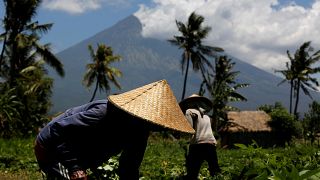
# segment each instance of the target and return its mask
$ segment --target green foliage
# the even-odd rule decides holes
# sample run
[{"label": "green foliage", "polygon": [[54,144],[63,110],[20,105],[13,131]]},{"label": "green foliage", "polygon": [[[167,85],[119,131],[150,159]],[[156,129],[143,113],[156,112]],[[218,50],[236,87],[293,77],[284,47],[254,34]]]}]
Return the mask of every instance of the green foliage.
[{"label": "green foliage", "polygon": [[281,137],[284,141],[285,142],[290,142],[294,136],[299,138],[302,137],[302,127],[301,122],[297,121],[293,115],[289,114],[287,110],[280,104],[282,103],[276,102],[274,106],[270,105],[264,105],[258,108],[259,110],[263,110],[271,116],[271,120],[269,124],[271,126],[272,130],[277,132],[279,134],[278,137]]},{"label": "green foliage", "polygon": [[1,92],[0,97],[0,104],[3,104],[4,108],[0,110],[0,121],[1,123],[0,128],[0,132],[1,137],[28,136],[37,132],[38,128],[42,126],[43,123],[48,121],[46,115],[51,105],[50,101],[51,91],[52,86],[53,82],[51,78],[45,76],[45,71],[43,68],[43,64],[39,62],[40,63],[35,64],[24,69],[20,73],[21,77],[15,80],[15,88],[9,88],[9,84],[3,83],[0,89]]},{"label": "green foliage", "polygon": [[15,94],[15,89],[10,89],[3,87],[1,88],[0,89],[0,116],[0,137],[10,137],[14,132],[17,128],[17,126],[20,122],[21,117],[17,107],[21,107],[22,105],[17,99],[16,95]]},{"label": "green foliage", "polygon": [[118,69],[110,66],[110,64],[121,60],[120,56],[114,55],[113,52],[112,48],[107,46],[103,44],[98,44],[98,46],[96,52],[94,52],[93,48],[90,44],[88,48],[90,52],[93,63],[91,63],[87,64],[86,69],[87,67],[87,71],[85,74],[83,80],[83,84],[87,87],[91,87],[92,83],[96,82],[94,92],[90,101],[91,102],[95,98],[96,92],[99,88],[101,90],[100,91],[104,89],[107,93],[110,89],[110,84],[109,82],[113,83],[117,88],[121,89],[121,85],[117,82],[116,77],[120,77],[122,76],[122,72]]},{"label": "green foliage", "polygon": [[[232,110],[236,110],[238,109],[229,105],[231,102],[246,101],[247,99],[239,93],[237,91],[241,88],[248,87],[250,84],[242,83],[238,83],[236,80],[236,76],[241,72],[237,71],[233,71],[235,63],[230,60],[227,56],[222,56],[215,60],[215,65],[211,72],[207,72],[207,74],[204,78],[202,85],[206,85],[206,89],[207,89],[211,99],[213,105],[212,118],[218,122],[218,126],[223,126],[228,121],[226,112]],[[204,92],[202,86],[200,91]]]},{"label": "green foliage", "polygon": [[149,141],[147,149],[145,153],[145,157],[142,163],[141,168],[141,175],[146,179],[177,179],[185,174],[185,169],[184,165],[185,161],[185,150],[180,146],[184,144],[182,143],[174,142],[168,139],[162,139],[159,138]]},{"label": "green foliage", "polygon": [[302,180],[307,179],[312,180],[316,180],[320,178],[320,168],[311,171],[309,170],[303,170],[299,172],[295,167],[295,166],[292,165],[291,167],[287,168],[282,168],[278,170],[274,170],[270,169],[272,175],[268,177],[270,178],[267,179],[274,180]]},{"label": "green foliage", "polygon": [[33,149],[34,139],[28,138],[30,139],[0,139],[0,169],[3,170],[11,171],[15,172],[21,170],[27,170],[32,172],[36,172],[38,168],[38,166],[34,155],[33,154]]},{"label": "green foliage", "polygon": [[21,1],[13,0],[4,0],[5,12],[3,20],[3,26],[5,32],[1,33],[2,48],[0,56],[0,78],[1,82],[0,91],[0,103],[4,107],[0,112],[0,137],[28,136],[36,132],[41,125],[48,120],[45,116],[49,109],[50,103],[51,90],[53,82],[51,78],[47,77],[47,73],[45,68],[44,63],[48,64],[56,70],[61,77],[65,74],[61,63],[50,50],[50,44],[43,45],[39,44],[40,39],[44,33],[48,32],[53,24],[40,24],[33,20],[40,5],[41,0],[25,0]]},{"label": "green foliage", "polygon": [[181,100],[183,100],[185,95],[187,79],[189,70],[189,65],[191,60],[194,72],[200,71],[203,77],[206,70],[206,66],[211,67],[213,66],[210,63],[207,58],[207,56],[216,56],[217,52],[222,52],[223,50],[222,48],[209,46],[203,44],[203,40],[209,35],[211,28],[207,26],[203,27],[202,25],[204,21],[204,17],[193,12],[192,12],[188,18],[188,20],[185,24],[182,22],[176,20],[176,23],[178,30],[181,34],[173,37],[173,39],[167,40],[172,44],[178,47],[183,50],[182,54],[181,65],[182,72],[185,70],[184,84],[183,89],[182,96]]},{"label": "green foliage", "polygon": [[304,128],[304,130],[306,138],[310,139],[312,144],[313,144],[316,139],[317,132],[318,133],[320,133],[320,105],[318,102],[314,101],[309,105],[309,111],[305,114],[303,122]]},{"label": "green foliage", "polygon": [[244,154],[251,154],[247,158],[246,164],[241,171],[240,175],[236,178],[241,179],[261,179],[286,180],[318,179],[320,176],[320,168],[317,163],[320,161],[316,148],[306,146],[288,147],[284,148],[283,152],[279,152],[279,149],[269,150],[261,149],[254,143],[248,146],[242,145],[235,145],[247,153]]},{"label": "green foliage", "polygon": [[280,84],[286,81],[290,82],[290,114],[292,107],[292,101],[293,97],[295,98],[294,115],[298,118],[298,112],[297,108],[299,103],[300,89],[308,96],[312,99],[311,95],[309,91],[310,89],[316,91],[319,84],[318,80],[313,76],[320,72],[320,67],[313,66],[320,60],[320,50],[313,53],[314,49],[311,45],[311,41],[307,41],[302,44],[296,51],[293,57],[288,50],[287,54],[290,61],[285,64],[287,69],[283,70],[278,70],[275,72],[280,72],[286,78]]},{"label": "green foliage", "polygon": [[108,161],[104,163],[96,169],[94,170],[89,170],[88,175],[89,178],[92,179],[104,179],[115,180],[119,180],[119,176],[117,175],[117,171],[119,167],[119,156],[113,156],[115,157],[111,157]]},{"label": "green foliage", "polygon": [[[230,179],[274,179],[287,177],[288,180],[296,175],[297,179],[311,179],[315,177],[319,178],[320,158],[320,154],[319,147],[301,144],[292,145],[281,148],[262,149],[254,143],[248,146],[237,144],[238,149],[217,149],[219,164],[223,172],[215,177],[210,177],[207,164],[204,163],[200,172],[199,179],[225,180]],[[145,180],[162,179],[180,179],[186,174],[185,165],[184,151],[181,146],[186,140],[177,141],[156,137],[152,137],[149,141],[142,164],[140,168],[140,177]],[[38,166],[33,151],[34,138],[26,139],[0,139],[0,177],[9,177],[6,179],[41,179],[41,175],[38,171]],[[116,173],[118,165],[116,156],[111,160],[106,162],[95,172],[91,171],[89,175],[90,179],[105,179],[103,175],[107,175],[112,179],[117,179]]]}]

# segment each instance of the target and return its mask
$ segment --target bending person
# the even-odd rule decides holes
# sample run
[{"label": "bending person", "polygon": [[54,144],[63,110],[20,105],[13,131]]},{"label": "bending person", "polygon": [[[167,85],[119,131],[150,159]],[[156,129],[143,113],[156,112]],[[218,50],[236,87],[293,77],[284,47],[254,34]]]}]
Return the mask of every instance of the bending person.
[{"label": "bending person", "polygon": [[194,131],[185,118],[169,86],[165,80],[161,80],[121,94],[108,96],[108,100],[100,100],[69,109],[51,121],[41,130],[36,139],[35,150],[35,154],[40,168],[46,175],[47,179],[87,179],[86,170],[90,168],[96,168],[108,159],[113,156],[121,153],[119,163],[119,176],[121,180],[135,180],[139,179],[139,168],[143,158],[147,143],[149,132],[165,128],[187,133],[194,133]]}]

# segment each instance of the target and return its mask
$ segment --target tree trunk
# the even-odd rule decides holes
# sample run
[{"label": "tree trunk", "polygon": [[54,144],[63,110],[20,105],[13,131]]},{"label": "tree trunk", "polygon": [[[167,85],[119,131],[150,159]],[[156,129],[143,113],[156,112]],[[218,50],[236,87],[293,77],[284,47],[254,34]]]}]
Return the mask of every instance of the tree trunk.
[{"label": "tree trunk", "polygon": [[291,115],[292,113],[292,103],[293,89],[293,80],[290,81],[290,87],[291,85],[290,90],[290,106],[289,104],[290,108],[289,111]]},{"label": "tree trunk", "polygon": [[188,52],[187,59],[187,65],[185,75],[183,89],[181,100],[182,101],[183,100],[185,96],[186,86],[188,74],[189,66],[189,54]]},{"label": "tree trunk", "polygon": [[6,45],[6,40],[7,42],[6,38],[7,39],[6,35],[7,35],[5,32],[5,36],[3,41],[3,45],[0,57],[0,73],[1,71],[2,65],[4,53]]},{"label": "tree trunk", "polygon": [[91,103],[95,97],[98,87],[98,80],[97,80],[94,92],[92,97],[90,101]]},{"label": "tree trunk", "polygon": [[297,110],[298,108],[299,99],[300,85],[300,81],[299,79],[297,83],[297,87],[296,92],[297,92],[296,96],[296,100],[295,104],[294,113],[295,118],[298,118]]}]

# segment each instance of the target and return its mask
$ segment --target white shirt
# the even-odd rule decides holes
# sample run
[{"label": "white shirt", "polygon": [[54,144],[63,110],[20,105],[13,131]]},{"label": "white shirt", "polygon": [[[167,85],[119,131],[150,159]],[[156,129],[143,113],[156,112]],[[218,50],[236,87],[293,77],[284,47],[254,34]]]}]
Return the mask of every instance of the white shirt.
[{"label": "white shirt", "polygon": [[[212,131],[210,117],[207,115],[201,115],[200,111],[196,109],[187,109],[186,112],[186,117],[189,122],[193,128],[194,128],[196,133],[192,137],[190,144],[194,144],[207,143],[216,145],[217,143]],[[192,118],[193,116],[194,118],[194,119]]]}]

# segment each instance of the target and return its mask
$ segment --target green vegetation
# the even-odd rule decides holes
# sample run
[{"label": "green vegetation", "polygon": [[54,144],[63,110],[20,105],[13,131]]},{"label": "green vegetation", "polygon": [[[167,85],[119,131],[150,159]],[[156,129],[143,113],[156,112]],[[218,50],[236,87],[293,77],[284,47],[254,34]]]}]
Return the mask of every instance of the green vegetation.
[{"label": "green vegetation", "polygon": [[285,64],[287,69],[283,70],[279,70],[275,71],[282,74],[285,78],[280,84],[286,81],[290,82],[290,107],[289,112],[292,113],[292,108],[293,98],[295,98],[294,114],[298,119],[298,108],[300,92],[300,89],[302,89],[304,93],[312,99],[309,89],[317,91],[317,86],[319,86],[319,82],[318,82],[317,78],[313,77],[313,75],[320,72],[320,67],[313,67],[320,59],[320,49],[312,54],[311,53],[315,50],[311,45],[311,40],[302,44],[299,49],[297,49],[293,57],[291,55],[289,51],[286,52],[290,61]]},{"label": "green vegetation", "polygon": [[50,44],[40,44],[40,38],[51,29],[52,24],[41,24],[33,20],[42,0],[28,0],[20,1],[4,0],[5,12],[2,23],[4,30],[0,35],[0,39],[2,46],[0,57],[0,102],[1,106],[0,115],[0,135],[7,138],[14,137],[28,136],[37,131],[37,128],[49,120],[46,117],[51,105],[50,99],[53,80],[48,76],[45,67],[45,63],[55,69],[60,76],[64,76],[64,72],[62,63],[55,56],[50,49]]},{"label": "green vegetation", "polygon": [[[269,124],[273,131],[277,132],[277,137],[281,137],[281,141],[284,143],[290,143],[293,138],[302,138],[303,131],[302,124],[304,122],[297,121],[294,117],[294,115],[290,114],[282,105],[280,102],[276,102],[275,105],[265,105],[258,108],[259,110],[263,110],[271,116],[271,121]],[[304,130],[307,131],[307,129]]]},{"label": "green vegetation", "polygon": [[213,67],[207,58],[207,56],[216,56],[216,52],[222,52],[223,50],[222,48],[209,46],[203,44],[203,41],[208,35],[212,28],[207,26],[203,27],[201,26],[204,21],[204,17],[193,12],[192,12],[188,18],[188,22],[184,23],[179,21],[176,21],[177,28],[181,35],[172,37],[174,39],[167,40],[172,44],[178,47],[183,50],[182,55],[181,64],[182,72],[184,71],[184,67],[186,66],[185,73],[183,91],[181,100],[183,100],[185,96],[186,86],[189,69],[189,65],[191,60],[193,67],[194,72],[200,71],[203,77],[206,70],[206,66]]},{"label": "green vegetation", "polygon": [[10,179],[14,180],[23,179],[40,179],[41,173],[37,171],[38,169],[38,165],[34,156],[33,151],[34,138],[20,139],[13,138],[11,139],[0,139],[0,175],[0,179]]},{"label": "green vegetation", "polygon": [[93,63],[87,64],[86,69],[87,67],[87,71],[84,76],[83,82],[86,87],[89,87],[96,81],[94,92],[90,101],[91,103],[95,97],[98,87],[100,91],[104,89],[107,93],[110,89],[110,82],[114,84],[117,88],[121,89],[120,85],[117,81],[115,77],[121,77],[122,74],[120,70],[116,68],[110,66],[111,63],[116,62],[121,60],[120,56],[114,55],[113,56],[113,52],[112,48],[107,46],[103,44],[98,44],[97,46],[96,54],[94,51],[92,46],[90,44],[88,47]]},{"label": "green vegetation", "polygon": [[[64,76],[63,64],[51,52],[49,44],[40,45],[40,38],[51,29],[52,24],[40,24],[33,20],[42,0],[4,0],[5,12],[2,23],[4,32],[0,33],[0,41],[2,45],[0,57],[0,167],[0,179],[41,179],[41,174],[38,170],[38,166],[33,153],[33,136],[44,123],[48,122],[48,112],[51,106],[50,100],[53,81],[47,74],[45,64],[53,67],[60,76]],[[310,109],[303,119],[299,119],[298,112],[300,89],[307,95],[311,97],[309,89],[315,90],[319,83],[313,76],[320,72],[320,68],[314,66],[320,58],[320,50],[314,53],[309,41],[302,44],[293,57],[287,52],[288,58],[287,69],[276,71],[281,73],[285,78],[281,83],[286,82],[290,83],[290,107],[289,112],[279,103],[262,106],[258,108],[265,111],[273,118],[270,124],[274,131],[279,133],[278,137],[284,141],[283,146],[266,149],[261,148],[254,142],[250,145],[236,144],[237,149],[224,149],[218,148],[219,161],[223,172],[215,177],[210,177],[205,163],[200,173],[200,179],[320,179],[320,148],[314,144],[320,132],[319,122],[320,112],[320,106],[318,102],[314,102],[310,105]],[[235,64],[225,56],[218,57],[217,52],[223,52],[222,48],[203,45],[202,41],[206,38],[211,28],[201,26],[204,21],[203,17],[193,12],[190,16],[186,25],[176,20],[176,24],[181,35],[173,37],[169,42],[183,50],[181,62],[182,72],[186,65],[182,98],[184,98],[190,60],[194,71],[200,71],[205,84],[213,101],[215,111],[213,115],[215,120],[225,119],[226,111],[230,110],[228,103],[233,101],[246,100],[242,95],[237,93],[237,89],[248,86],[245,84],[240,84],[235,78],[238,73],[231,71]],[[174,140],[165,138],[158,134],[150,138],[143,162],[140,169],[142,179],[181,179],[186,172],[184,168],[187,139]],[[111,48],[99,43],[96,52],[89,46],[93,63],[87,65],[87,72],[84,77],[84,84],[89,88],[96,80],[96,85],[91,101],[92,101],[98,88],[108,91],[110,87],[109,81],[119,88],[120,86],[114,77],[121,75],[121,71],[108,65],[113,62],[120,60],[120,56],[114,56]],[[118,165],[116,156],[96,170],[90,170],[89,175],[92,179],[107,178],[117,179],[116,173]],[[299,142],[303,137],[312,143],[303,143]],[[210,64],[209,57],[215,59],[215,64]],[[292,116],[292,107],[294,103],[294,111]],[[300,139],[295,141],[295,137]]]},{"label": "green vegetation", "polygon": [[235,64],[233,61],[226,56],[221,56],[215,60],[215,65],[211,72],[208,71],[206,76],[204,76],[203,82],[200,89],[200,95],[203,95],[205,93],[205,89],[202,87],[204,84],[207,89],[211,99],[213,105],[211,117],[215,120],[217,124],[216,126],[218,129],[222,126],[225,125],[228,120],[227,117],[227,111],[238,110],[237,108],[231,106],[229,102],[244,101],[248,100],[243,96],[236,91],[241,88],[248,87],[250,84],[242,83],[238,83],[236,79],[237,75],[241,72],[237,71],[233,71]]},{"label": "green vegetation", "polygon": [[[303,123],[305,139],[309,139],[313,145],[314,141],[315,143],[316,137],[320,131],[320,105],[318,102],[314,101],[309,106],[309,112],[306,113],[304,118]],[[319,140],[318,143],[319,145]]]},{"label": "green vegetation", "polygon": [[[284,148],[275,148],[263,149],[254,144],[246,146],[240,144],[236,145],[239,149],[224,149],[218,148],[218,153],[219,163],[223,171],[215,177],[209,177],[209,173],[205,164],[201,170],[200,179],[268,179],[266,178],[274,179],[278,178],[283,179],[302,179],[303,174],[309,172],[303,176],[312,176],[316,179],[320,178],[320,151],[319,147],[299,143],[293,144]],[[140,169],[141,175],[145,180],[154,179],[180,179],[186,173],[184,165],[185,162],[183,145],[185,145],[187,141],[183,139],[177,141],[156,135],[150,138],[143,162]],[[33,152],[33,144],[34,138],[26,139],[0,139],[0,178],[16,180],[25,179],[31,180],[36,179],[41,179],[41,175],[38,171],[38,167]],[[105,165],[104,169],[100,168],[100,178],[104,174],[115,177],[115,173],[117,165],[116,161],[109,161],[110,166]]]}]

